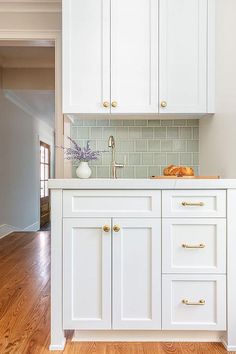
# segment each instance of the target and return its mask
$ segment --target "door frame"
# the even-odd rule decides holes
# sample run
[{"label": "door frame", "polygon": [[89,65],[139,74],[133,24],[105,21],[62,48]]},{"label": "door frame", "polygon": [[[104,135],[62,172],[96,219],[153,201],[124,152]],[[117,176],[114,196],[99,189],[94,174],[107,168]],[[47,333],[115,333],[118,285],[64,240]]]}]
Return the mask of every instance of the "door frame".
[{"label": "door frame", "polygon": [[[45,138],[40,136],[38,136],[38,144],[39,150],[38,150],[37,169],[39,178],[38,183],[38,204],[39,208],[38,209],[38,214],[39,226],[41,229],[41,195],[40,190],[41,186],[40,181],[40,161],[41,163],[40,149],[41,143],[43,143],[49,146],[49,167],[50,165],[49,174],[49,178],[53,178],[55,173],[54,171],[55,169],[55,162],[53,150],[53,146],[52,142]],[[51,206],[51,202],[49,200],[49,205]],[[49,192],[49,198],[50,200],[50,190]],[[53,167],[53,171],[52,173],[52,169]]]},{"label": "door frame", "polygon": [[[62,49],[62,35],[61,30],[50,31],[34,30],[0,30],[0,41],[17,41],[36,42],[42,43],[42,41],[53,41],[55,49],[55,146],[64,146],[64,123],[62,111],[62,57],[61,53]],[[64,155],[62,149],[56,149],[55,154],[55,178],[64,178]]]}]

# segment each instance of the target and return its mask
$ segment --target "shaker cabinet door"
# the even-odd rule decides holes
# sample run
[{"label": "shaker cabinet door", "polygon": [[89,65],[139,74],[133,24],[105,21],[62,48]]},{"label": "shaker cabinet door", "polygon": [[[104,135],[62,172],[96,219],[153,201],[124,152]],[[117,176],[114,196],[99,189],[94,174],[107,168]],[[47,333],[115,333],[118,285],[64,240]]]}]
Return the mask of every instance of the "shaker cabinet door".
[{"label": "shaker cabinet door", "polygon": [[158,0],[112,0],[111,3],[111,105],[111,113],[158,113]]},{"label": "shaker cabinet door", "polygon": [[100,113],[105,114],[110,112],[110,10],[110,0],[63,0],[63,113]]},{"label": "shaker cabinet door", "polygon": [[69,218],[63,220],[63,287],[64,291],[63,298],[63,325],[64,329],[111,329],[111,219],[103,218]]},{"label": "shaker cabinet door", "polygon": [[160,31],[159,56],[160,60],[159,75],[159,98],[160,96],[159,109],[159,113],[203,113],[207,112],[207,48],[208,0],[160,0]]},{"label": "shaker cabinet door", "polygon": [[113,315],[113,329],[161,329],[161,221],[157,218],[153,219],[135,218],[128,219],[123,218],[119,219],[113,219]]}]

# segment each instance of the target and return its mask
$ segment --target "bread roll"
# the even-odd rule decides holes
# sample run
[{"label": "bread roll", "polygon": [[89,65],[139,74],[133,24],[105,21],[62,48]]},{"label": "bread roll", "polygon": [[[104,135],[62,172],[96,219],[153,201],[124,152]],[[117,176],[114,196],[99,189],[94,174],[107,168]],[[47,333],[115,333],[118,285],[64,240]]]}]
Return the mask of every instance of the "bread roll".
[{"label": "bread roll", "polygon": [[194,171],[191,167],[179,166],[170,165],[164,169],[163,172],[164,176],[174,176],[178,177],[189,176],[194,176]]}]

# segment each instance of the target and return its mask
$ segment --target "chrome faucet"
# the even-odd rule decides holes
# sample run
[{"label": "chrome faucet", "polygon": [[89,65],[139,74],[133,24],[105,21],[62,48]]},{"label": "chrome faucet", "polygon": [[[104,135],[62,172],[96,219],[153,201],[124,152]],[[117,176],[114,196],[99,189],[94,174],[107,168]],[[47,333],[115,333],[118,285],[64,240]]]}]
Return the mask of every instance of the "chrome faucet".
[{"label": "chrome faucet", "polygon": [[119,163],[117,163],[115,159],[115,140],[113,136],[110,136],[108,140],[108,147],[111,148],[112,148],[112,160],[111,164],[112,178],[116,179],[117,177],[117,168],[122,168],[126,165]]}]

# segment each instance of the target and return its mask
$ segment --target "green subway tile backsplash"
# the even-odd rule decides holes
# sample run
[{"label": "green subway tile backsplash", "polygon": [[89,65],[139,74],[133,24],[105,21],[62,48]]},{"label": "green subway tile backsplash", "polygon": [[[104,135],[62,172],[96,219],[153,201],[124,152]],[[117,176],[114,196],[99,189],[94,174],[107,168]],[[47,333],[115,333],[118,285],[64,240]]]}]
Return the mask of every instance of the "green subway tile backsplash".
[{"label": "green subway tile backsplash", "polygon": [[[92,148],[104,151],[100,159],[90,163],[93,178],[109,178],[111,173],[110,169],[111,157],[111,151],[108,147],[108,138],[111,134],[115,137],[116,147],[116,160],[121,163],[125,163],[125,167],[117,170],[118,177],[123,178],[147,178],[152,175],[160,175],[165,167],[169,164],[179,164],[188,165],[194,168],[196,175],[199,171],[199,119],[193,119],[189,120],[185,119],[173,120],[169,119],[163,120],[104,120],[75,119],[71,129],[71,136],[80,144],[85,145],[88,139]],[[74,162],[73,167],[72,176],[75,177],[75,170],[78,164]]]}]

